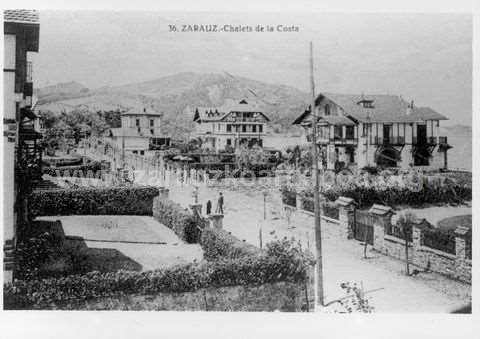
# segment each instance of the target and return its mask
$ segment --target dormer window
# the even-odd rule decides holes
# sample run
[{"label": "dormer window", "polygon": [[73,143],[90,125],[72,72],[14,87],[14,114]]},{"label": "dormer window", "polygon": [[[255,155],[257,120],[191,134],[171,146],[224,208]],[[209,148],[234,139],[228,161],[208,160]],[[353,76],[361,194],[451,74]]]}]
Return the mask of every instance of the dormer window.
[{"label": "dormer window", "polygon": [[363,99],[356,104],[360,105],[365,108],[374,108],[374,102],[373,100]]}]

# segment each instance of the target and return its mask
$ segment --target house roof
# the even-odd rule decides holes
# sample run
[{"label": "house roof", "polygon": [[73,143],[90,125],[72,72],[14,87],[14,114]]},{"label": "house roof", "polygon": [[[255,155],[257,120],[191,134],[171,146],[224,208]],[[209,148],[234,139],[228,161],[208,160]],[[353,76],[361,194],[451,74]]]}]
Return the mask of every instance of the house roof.
[{"label": "house roof", "polygon": [[[344,116],[351,118],[353,121],[387,123],[406,123],[430,120],[449,120],[445,116],[428,107],[413,107],[408,115],[407,112],[409,109],[409,103],[400,97],[395,95],[362,95],[323,93],[318,96],[316,100],[317,105],[325,98],[330,100],[343,109]],[[292,123],[299,124],[311,113],[309,108]],[[358,103],[362,101],[371,101],[374,106],[370,108],[366,108]]]},{"label": "house roof", "polygon": [[13,22],[20,23],[35,24],[39,24],[39,16],[37,11],[33,10],[17,9],[19,10],[4,10],[4,22]]},{"label": "house roof", "polygon": [[262,111],[260,107],[255,103],[249,103],[245,100],[241,100],[240,102],[228,102],[221,106],[212,108],[208,107],[198,107],[195,111],[195,113],[193,121],[219,121],[226,117],[229,113],[234,112],[248,112],[259,113],[263,115],[268,122],[270,120]]},{"label": "house roof", "polygon": [[139,115],[158,116],[163,116],[163,114],[153,110],[149,108],[132,108],[128,110],[125,112],[121,114],[124,115]]}]

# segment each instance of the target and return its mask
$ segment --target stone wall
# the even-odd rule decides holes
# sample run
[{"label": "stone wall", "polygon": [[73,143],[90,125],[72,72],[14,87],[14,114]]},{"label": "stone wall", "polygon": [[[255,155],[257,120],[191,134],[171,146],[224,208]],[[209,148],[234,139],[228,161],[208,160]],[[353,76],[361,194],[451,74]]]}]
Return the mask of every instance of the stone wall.
[{"label": "stone wall", "polygon": [[[471,231],[462,227],[457,228],[455,239],[456,247],[456,253],[452,254],[422,245],[422,226],[427,221],[423,220],[420,224],[413,227],[413,238],[408,247],[408,258],[410,263],[420,269],[440,273],[471,284],[471,260],[466,257],[466,238]],[[381,205],[373,205],[369,212],[372,216],[373,230],[373,250],[403,261],[406,260],[404,240],[385,233],[385,229],[390,225],[393,211],[390,207]],[[354,224],[354,207],[355,203],[351,198],[340,197],[336,202],[339,207],[339,221],[322,216],[322,220],[328,227],[322,228],[322,232],[329,235],[352,239]],[[290,223],[314,225],[314,214],[301,209],[300,196],[297,195],[297,208],[285,205],[286,209],[290,209]]]},{"label": "stone wall", "polygon": [[161,293],[154,295],[134,295],[104,298],[60,305],[56,305],[55,309],[108,310],[153,310],[176,311],[275,311],[294,312],[307,311],[307,296],[309,309],[313,309],[314,298],[313,283],[307,284],[300,284],[288,282],[279,282],[255,286],[237,286],[200,289],[194,292],[174,293]]}]

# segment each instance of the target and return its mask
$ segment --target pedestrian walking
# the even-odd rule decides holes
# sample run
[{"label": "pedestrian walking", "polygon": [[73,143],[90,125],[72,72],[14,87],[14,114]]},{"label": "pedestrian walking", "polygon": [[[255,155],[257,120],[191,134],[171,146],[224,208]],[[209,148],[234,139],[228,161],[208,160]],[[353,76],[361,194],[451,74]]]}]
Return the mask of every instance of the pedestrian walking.
[{"label": "pedestrian walking", "polygon": [[220,214],[224,214],[224,198],[222,192],[220,192],[219,195],[217,205],[216,213]]},{"label": "pedestrian walking", "polygon": [[211,214],[211,210],[212,206],[211,200],[208,200],[206,204],[206,214],[209,215]]}]

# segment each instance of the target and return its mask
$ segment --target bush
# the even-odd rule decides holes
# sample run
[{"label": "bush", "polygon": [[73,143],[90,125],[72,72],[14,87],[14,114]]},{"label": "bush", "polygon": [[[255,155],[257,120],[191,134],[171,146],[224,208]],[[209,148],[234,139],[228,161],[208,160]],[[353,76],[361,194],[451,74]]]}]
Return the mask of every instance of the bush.
[{"label": "bush", "polygon": [[203,229],[205,225],[205,220],[195,218],[194,215],[187,210],[183,208],[178,204],[170,200],[158,198],[154,200],[153,213],[153,217],[161,223],[174,231],[176,235],[188,243],[198,243],[201,233],[201,229]]},{"label": "bush", "polygon": [[16,266],[16,278],[29,280],[34,278],[38,278],[40,269],[40,267],[51,259],[58,251],[60,240],[54,235],[48,232],[44,232],[34,237],[28,237],[27,239],[20,241],[17,245],[15,256],[17,259],[15,264]]},{"label": "bush", "polygon": [[308,277],[309,266],[313,264],[312,258],[293,245],[293,241],[284,240],[268,244],[266,252],[258,256],[247,256],[235,260],[227,259],[199,264],[191,264],[159,270],[140,272],[132,272],[122,271],[105,273],[91,272],[84,275],[72,275],[67,277],[25,281],[17,280],[4,286],[4,309],[37,308],[58,307],[70,303],[74,304],[86,300],[96,298],[118,296],[130,294],[144,294],[151,295],[163,292],[181,292],[194,291],[201,288],[243,285],[258,285],[282,281],[289,282],[305,282]]},{"label": "bush", "polygon": [[296,192],[286,190],[282,190],[282,202],[290,206],[296,207]]},{"label": "bush", "polygon": [[203,231],[199,242],[203,250],[205,260],[216,260],[221,258],[236,259],[248,256],[257,255],[261,254],[261,250],[254,246],[244,242],[223,230],[209,228],[203,229]]},{"label": "bush", "polygon": [[32,217],[38,216],[59,215],[99,215],[103,214],[120,215],[152,215],[153,198],[159,194],[158,188],[146,186],[144,187],[128,187],[67,189],[47,191],[36,191],[30,194],[28,199],[30,212]]}]

